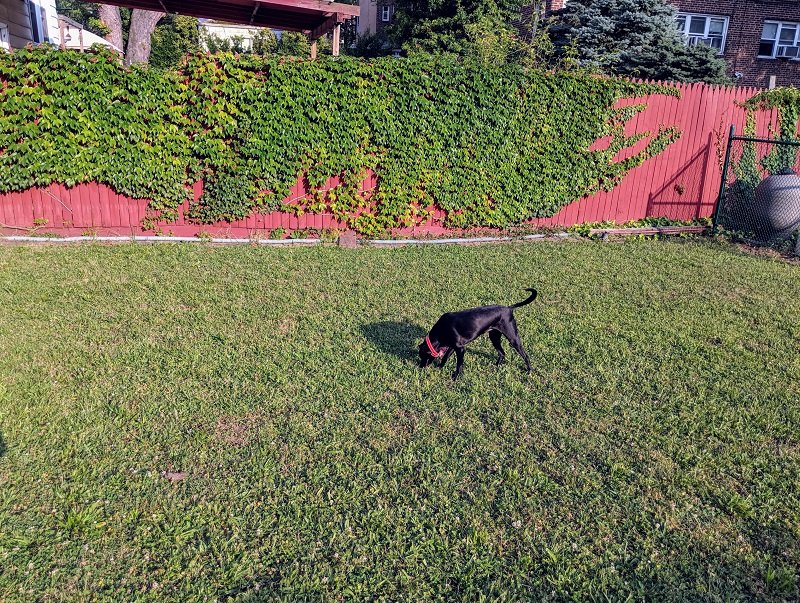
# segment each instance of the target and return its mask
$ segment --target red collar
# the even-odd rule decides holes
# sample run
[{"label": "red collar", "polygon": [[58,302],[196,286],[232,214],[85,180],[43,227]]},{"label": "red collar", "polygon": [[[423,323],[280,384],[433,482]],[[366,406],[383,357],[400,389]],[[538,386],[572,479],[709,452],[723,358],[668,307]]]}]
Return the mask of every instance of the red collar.
[{"label": "red collar", "polygon": [[443,347],[437,352],[430,340],[429,335],[426,335],[425,339],[425,343],[426,343],[431,354],[433,358],[437,358],[442,355],[447,348]]}]

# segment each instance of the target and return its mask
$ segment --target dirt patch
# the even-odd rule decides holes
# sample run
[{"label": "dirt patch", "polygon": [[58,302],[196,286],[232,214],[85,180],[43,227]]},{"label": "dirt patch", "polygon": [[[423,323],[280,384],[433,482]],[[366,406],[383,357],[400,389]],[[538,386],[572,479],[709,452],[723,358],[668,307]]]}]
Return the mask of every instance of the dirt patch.
[{"label": "dirt patch", "polygon": [[780,260],[793,265],[800,265],[800,256],[796,256],[789,252],[782,252],[773,248],[750,245],[743,243],[734,243],[737,249],[750,255]]},{"label": "dirt patch", "polygon": [[181,481],[188,477],[188,473],[183,471],[163,471],[161,474],[164,478],[173,483]]},{"label": "dirt patch", "polygon": [[218,418],[214,432],[214,437],[219,441],[227,445],[236,447],[248,445],[256,436],[262,423],[262,418],[254,414],[248,414],[243,416],[223,415]]},{"label": "dirt patch", "polygon": [[277,332],[281,335],[286,335],[293,331],[296,324],[296,320],[292,317],[283,317],[278,321]]}]

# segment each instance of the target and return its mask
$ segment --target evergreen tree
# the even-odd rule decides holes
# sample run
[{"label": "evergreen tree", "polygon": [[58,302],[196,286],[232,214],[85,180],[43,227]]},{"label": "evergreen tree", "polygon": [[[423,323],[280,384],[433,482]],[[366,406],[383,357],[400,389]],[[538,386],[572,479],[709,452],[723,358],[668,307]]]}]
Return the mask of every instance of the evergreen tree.
[{"label": "evergreen tree", "polygon": [[716,50],[703,45],[686,46],[676,26],[676,9],[664,0],[572,0],[558,14],[550,31],[558,56],[574,53],[582,66],[606,73],[662,80],[687,81],[703,81],[711,83],[728,83],[725,61],[719,56]]}]

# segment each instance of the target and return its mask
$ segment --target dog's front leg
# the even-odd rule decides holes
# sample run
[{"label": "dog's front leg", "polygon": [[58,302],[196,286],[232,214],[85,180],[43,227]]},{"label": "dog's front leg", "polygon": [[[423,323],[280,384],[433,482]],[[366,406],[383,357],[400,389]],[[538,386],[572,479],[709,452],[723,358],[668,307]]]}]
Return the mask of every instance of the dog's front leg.
[{"label": "dog's front leg", "polygon": [[461,374],[463,370],[464,358],[464,347],[456,347],[455,351],[457,358],[457,363],[455,372],[452,375],[452,379],[455,381]]},{"label": "dog's front leg", "polygon": [[439,366],[439,368],[443,368],[447,362],[453,351],[453,349],[452,348],[448,348],[441,360]]}]

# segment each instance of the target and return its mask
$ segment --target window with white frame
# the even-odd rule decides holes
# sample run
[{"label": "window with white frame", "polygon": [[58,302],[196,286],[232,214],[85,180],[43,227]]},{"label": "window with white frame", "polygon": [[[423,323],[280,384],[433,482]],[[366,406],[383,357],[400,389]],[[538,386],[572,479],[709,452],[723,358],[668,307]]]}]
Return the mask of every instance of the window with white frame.
[{"label": "window with white frame", "polygon": [[41,22],[40,7],[32,2],[28,1],[28,9],[30,17],[33,43],[41,43],[43,40],[43,34],[41,26]]},{"label": "window with white frame", "polygon": [[9,32],[6,24],[1,22],[0,23],[0,49],[10,50]]},{"label": "window with white frame", "polygon": [[384,22],[389,22],[394,13],[394,5],[385,5],[381,7],[381,20]]},{"label": "window with white frame", "polygon": [[765,21],[763,26],[761,38],[758,51],[758,56],[762,58],[775,58],[800,59],[800,24],[789,22]]},{"label": "window with white frame", "polygon": [[47,12],[46,8],[40,5],[42,0],[32,1],[34,0],[27,0],[27,5],[31,23],[32,41],[38,44],[50,41],[48,33]]},{"label": "window with white frame", "polygon": [[728,16],[686,13],[678,13],[676,21],[678,29],[683,35],[687,45],[704,44],[716,49],[721,53],[724,52],[728,26]]}]

